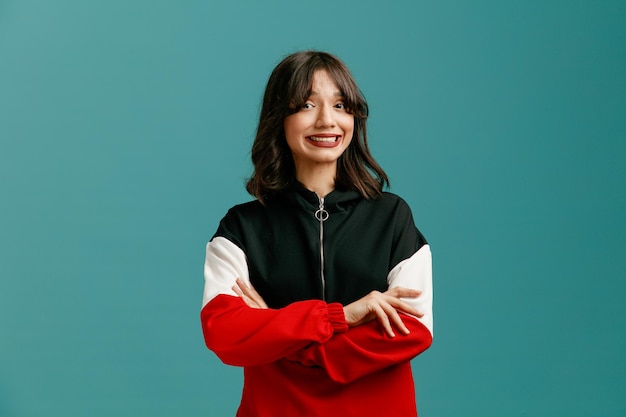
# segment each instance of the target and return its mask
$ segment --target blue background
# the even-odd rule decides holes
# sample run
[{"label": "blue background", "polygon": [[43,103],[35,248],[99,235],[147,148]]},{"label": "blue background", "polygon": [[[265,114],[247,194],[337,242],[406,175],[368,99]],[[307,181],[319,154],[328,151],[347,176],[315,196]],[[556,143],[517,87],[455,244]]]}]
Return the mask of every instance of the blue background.
[{"label": "blue background", "polygon": [[411,204],[418,225],[433,247],[435,280],[435,339],[433,347],[413,362],[421,417],[483,416],[626,416],[626,127],[626,3],[622,1],[364,1],[268,2],[154,1],[0,1],[0,416],[230,416],[236,411],[241,385],[241,369],[226,367],[204,346],[199,324],[204,246],[229,206],[249,199],[242,185],[250,172],[249,153],[265,83],[272,68],[286,53],[313,47],[337,54],[348,64],[371,105],[370,136],[373,152],[392,179],[392,189]]}]

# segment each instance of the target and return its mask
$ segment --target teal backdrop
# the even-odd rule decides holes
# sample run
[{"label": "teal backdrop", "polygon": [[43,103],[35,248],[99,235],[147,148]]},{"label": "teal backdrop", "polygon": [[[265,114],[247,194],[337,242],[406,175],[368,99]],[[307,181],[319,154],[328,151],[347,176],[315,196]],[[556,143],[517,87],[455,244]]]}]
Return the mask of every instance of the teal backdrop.
[{"label": "teal backdrop", "polygon": [[337,54],[348,64],[371,105],[370,138],[374,154],[392,179],[392,190],[410,202],[418,226],[430,241],[434,253],[435,335],[433,347],[413,361],[420,417],[513,416],[624,417],[626,411],[626,1],[428,1],[156,1],[0,0],[0,417],[234,416],[242,384],[242,370],[224,365],[204,346],[199,322],[205,245],[228,208],[249,198],[242,186],[251,169],[249,154],[265,82],[272,68],[288,53],[313,47]]}]

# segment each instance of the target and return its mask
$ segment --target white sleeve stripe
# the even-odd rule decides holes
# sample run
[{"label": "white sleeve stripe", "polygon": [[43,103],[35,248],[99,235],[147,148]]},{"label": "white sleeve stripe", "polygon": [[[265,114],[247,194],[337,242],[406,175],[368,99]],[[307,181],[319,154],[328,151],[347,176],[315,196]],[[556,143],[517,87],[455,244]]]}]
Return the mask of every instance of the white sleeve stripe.
[{"label": "white sleeve stripe", "polygon": [[398,287],[408,288],[418,290],[422,292],[418,298],[402,300],[410,304],[416,309],[425,315],[417,320],[421,322],[428,328],[432,336],[433,330],[433,317],[432,310],[433,298],[432,275],[432,267],[431,254],[429,245],[424,245],[414,254],[409,258],[402,261],[393,268],[389,273],[387,279],[389,288]]},{"label": "white sleeve stripe", "polygon": [[203,296],[203,307],[219,294],[237,295],[232,289],[237,278],[241,278],[246,283],[250,283],[246,257],[244,252],[236,245],[224,237],[216,237],[207,244],[204,271],[205,284]]}]

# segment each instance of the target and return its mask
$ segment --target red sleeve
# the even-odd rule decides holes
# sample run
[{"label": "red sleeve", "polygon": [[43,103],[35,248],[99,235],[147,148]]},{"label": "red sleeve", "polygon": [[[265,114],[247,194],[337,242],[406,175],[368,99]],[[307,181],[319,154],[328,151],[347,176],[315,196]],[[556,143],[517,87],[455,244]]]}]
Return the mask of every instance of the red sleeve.
[{"label": "red sleeve", "polygon": [[332,380],[342,383],[348,383],[368,374],[378,371],[392,365],[410,360],[428,348],[432,342],[432,336],[429,330],[420,322],[412,317],[404,316],[403,320],[410,332],[407,336],[397,332],[393,339],[387,335],[376,321],[351,328],[348,332],[335,335],[326,342],[315,343],[286,358],[298,362],[306,366],[316,366],[324,368]]},{"label": "red sleeve", "polygon": [[315,343],[288,357],[288,359],[310,366],[322,367],[333,380],[342,383],[347,383],[366,375],[396,364],[410,360],[428,348],[432,342],[432,271],[430,250],[428,245],[424,245],[409,258],[402,261],[389,272],[388,280],[390,289],[397,286],[419,290],[423,293],[415,299],[403,299],[425,315],[419,319],[405,315],[401,316],[410,333],[406,336],[397,331],[394,339],[388,336],[376,321],[351,328],[348,332],[335,335],[326,342]]},{"label": "red sleeve", "polygon": [[293,354],[312,343],[325,343],[335,334],[347,331],[348,327],[346,323],[343,308],[339,303],[326,303],[317,299],[293,303],[282,309],[256,309],[248,307],[243,300],[236,296],[220,294],[205,305],[201,312],[201,320],[205,343],[224,363],[239,366],[251,366],[269,363]]}]

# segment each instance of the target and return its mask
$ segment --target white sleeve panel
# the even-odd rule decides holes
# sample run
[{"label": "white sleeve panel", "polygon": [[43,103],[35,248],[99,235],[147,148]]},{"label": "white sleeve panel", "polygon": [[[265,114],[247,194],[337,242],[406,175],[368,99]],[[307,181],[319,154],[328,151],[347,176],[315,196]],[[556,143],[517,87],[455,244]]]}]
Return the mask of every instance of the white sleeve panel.
[{"label": "white sleeve panel", "polygon": [[421,322],[428,328],[432,336],[433,332],[433,315],[432,310],[433,298],[432,275],[432,263],[429,245],[424,245],[412,256],[396,265],[389,273],[387,279],[390,288],[397,287],[403,287],[418,290],[422,292],[419,297],[412,299],[402,299],[424,314],[424,316],[417,319]]},{"label": "white sleeve panel", "polygon": [[216,237],[207,244],[204,270],[205,286],[203,296],[203,307],[217,295],[222,294],[237,295],[232,289],[237,278],[241,278],[246,284],[250,285],[249,275],[245,253],[236,245],[224,237]]}]

